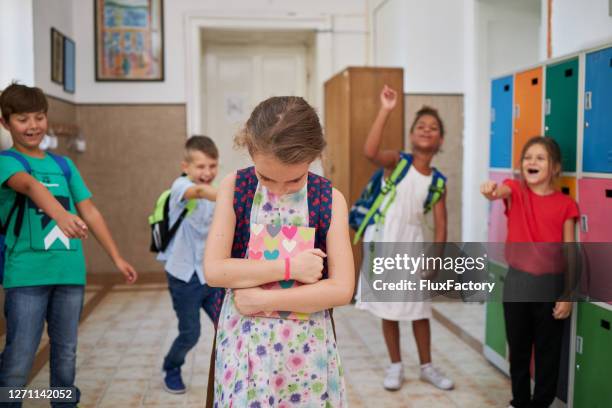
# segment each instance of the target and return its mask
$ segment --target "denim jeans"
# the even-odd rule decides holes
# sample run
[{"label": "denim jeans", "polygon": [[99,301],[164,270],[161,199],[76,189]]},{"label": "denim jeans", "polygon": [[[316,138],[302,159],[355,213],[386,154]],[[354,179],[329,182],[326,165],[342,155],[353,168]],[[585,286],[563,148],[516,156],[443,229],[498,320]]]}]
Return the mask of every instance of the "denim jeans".
[{"label": "denim jeans", "polygon": [[[84,296],[84,285],[51,285],[46,286],[21,287],[5,289],[5,300],[4,311],[6,322],[6,345],[0,357],[0,386],[9,387],[22,387],[26,385],[41,338],[45,321],[48,325],[48,334],[50,341],[50,387],[74,387],[76,366],[77,334]],[[77,403],[51,403],[55,407],[75,407]],[[2,403],[1,407],[20,407],[22,403]],[[80,392],[76,389],[77,402]]]},{"label": "denim jeans", "polygon": [[168,285],[174,309],[178,319],[178,325],[179,333],[164,360],[163,367],[165,371],[172,369],[179,368],[184,364],[186,355],[197,343],[201,332],[200,315],[200,309],[209,310],[212,306],[214,299],[212,295],[216,289],[210,287],[206,284],[201,284],[195,271],[188,283],[180,280],[167,273]]}]

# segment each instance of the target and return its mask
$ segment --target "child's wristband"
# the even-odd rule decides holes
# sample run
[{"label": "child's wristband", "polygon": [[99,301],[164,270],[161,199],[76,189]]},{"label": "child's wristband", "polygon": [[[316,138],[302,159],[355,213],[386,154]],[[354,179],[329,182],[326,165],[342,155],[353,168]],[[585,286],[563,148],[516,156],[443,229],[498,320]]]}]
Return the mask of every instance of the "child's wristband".
[{"label": "child's wristband", "polygon": [[287,281],[291,279],[290,262],[290,258],[288,257],[286,258],[285,259],[285,265],[284,280]]}]

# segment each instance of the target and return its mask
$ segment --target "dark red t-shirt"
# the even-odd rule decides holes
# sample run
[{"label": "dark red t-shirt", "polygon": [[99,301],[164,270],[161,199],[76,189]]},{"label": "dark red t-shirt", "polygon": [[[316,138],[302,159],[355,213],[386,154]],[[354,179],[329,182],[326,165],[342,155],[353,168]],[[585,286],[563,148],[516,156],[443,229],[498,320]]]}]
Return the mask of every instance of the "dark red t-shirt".
[{"label": "dark red t-shirt", "polygon": [[536,194],[523,183],[517,180],[505,179],[503,184],[511,188],[510,206],[505,200],[508,231],[506,243],[506,256],[509,264],[518,269],[536,274],[558,273],[563,266],[562,249],[561,245],[552,245],[540,244],[536,245],[520,244],[513,245],[512,243],[560,243],[564,242],[563,233],[564,222],[570,219],[575,219],[579,217],[579,212],[577,204],[572,198],[557,191],[551,194],[543,196]]}]

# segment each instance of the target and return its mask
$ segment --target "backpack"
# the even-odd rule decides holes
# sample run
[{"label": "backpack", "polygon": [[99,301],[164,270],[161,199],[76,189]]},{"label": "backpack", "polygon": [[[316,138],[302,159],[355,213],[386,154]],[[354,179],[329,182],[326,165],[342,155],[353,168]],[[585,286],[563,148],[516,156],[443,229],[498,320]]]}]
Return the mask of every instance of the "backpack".
[{"label": "backpack", "polygon": [[[3,225],[0,219],[0,285],[3,281],[5,261],[5,254],[7,249],[6,238],[12,217],[17,211],[17,217],[13,227],[13,234],[16,238],[19,237],[25,214],[27,200],[27,196],[17,193],[15,200]],[[72,172],[65,157],[48,152],[47,153],[58,165],[68,183],[71,181]],[[26,172],[31,175],[32,169],[29,163],[23,156],[16,152],[11,150],[0,151],[0,156],[11,157],[20,162]]]},{"label": "backpack", "polygon": [[153,212],[148,218],[151,229],[151,238],[150,251],[156,253],[164,252],[175,235],[186,216],[190,214],[195,209],[197,204],[196,200],[188,200],[186,207],[181,213],[175,223],[171,227],[169,218],[170,188],[161,193],[156,202]]},{"label": "backpack", "polygon": [[[369,181],[362,193],[349,212],[349,225],[356,233],[353,240],[353,244],[357,243],[368,226],[382,221],[390,205],[394,200],[396,192],[396,187],[399,183],[407,174],[412,164],[413,158],[411,154],[400,152],[400,160],[396,166],[388,179],[384,179],[384,184],[383,186],[384,168],[377,170]],[[446,177],[435,168],[433,168],[432,181],[429,188],[429,192],[423,205],[424,213],[428,213],[439,200],[442,196],[446,187]],[[381,206],[387,194],[391,194],[391,198],[382,209]]]}]

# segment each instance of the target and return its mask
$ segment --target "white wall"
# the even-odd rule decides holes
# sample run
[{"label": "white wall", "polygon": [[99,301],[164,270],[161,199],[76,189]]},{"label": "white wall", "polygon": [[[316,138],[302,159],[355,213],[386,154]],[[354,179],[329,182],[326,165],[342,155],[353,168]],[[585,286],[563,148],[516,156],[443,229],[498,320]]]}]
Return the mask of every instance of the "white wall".
[{"label": "white wall", "polygon": [[465,0],[387,0],[371,2],[372,61],[374,65],[399,66],[404,67],[404,91],[408,93],[464,93],[464,14]]},{"label": "white wall", "polygon": [[0,0],[0,90],[3,89],[13,81],[17,80],[21,83],[31,86],[34,85],[34,51],[32,5],[32,0]]},{"label": "white wall", "polygon": [[[51,29],[52,27],[59,31],[64,35],[72,39],[76,43],[77,55],[84,52],[81,42],[74,37],[73,26],[73,11],[74,0],[33,0],[34,42],[35,67],[34,72],[36,86],[42,88],[47,94],[71,101],[74,101],[74,95],[63,91],[63,85],[51,81]],[[76,71],[76,78],[80,76]]]},{"label": "white wall", "polygon": [[[470,50],[466,55],[465,121],[464,146],[463,213],[463,240],[483,242],[487,240],[487,219],[481,214],[487,214],[488,203],[479,193],[479,185],[488,178],[490,115],[490,79],[536,63],[540,60],[541,47],[540,43],[541,23],[541,4],[532,0],[515,0],[508,2],[501,0],[469,0],[473,5],[466,7],[466,37],[466,45]],[[468,19],[473,19],[473,23],[468,24]]]},{"label": "white wall", "polygon": [[561,56],[603,44],[612,42],[612,18],[610,14],[610,0],[553,0],[552,13],[552,57]]},{"label": "white wall", "polygon": [[[186,103],[186,81],[185,22],[187,16],[199,15],[224,19],[240,17],[255,21],[262,16],[294,20],[301,17],[326,16],[335,19],[331,34],[332,55],[329,55],[331,71],[338,70],[348,64],[363,65],[365,61],[365,0],[312,0],[307,2],[299,0],[166,0],[165,5],[164,28],[165,60],[165,81],[144,83],[128,82],[117,83],[107,82],[95,82],[94,63],[94,20],[93,1],[75,1],[74,7],[75,13],[74,36],[80,40],[77,49],[77,93],[76,100],[81,103]],[[319,78],[321,84],[326,78]],[[356,21],[359,27],[355,29]]]}]

